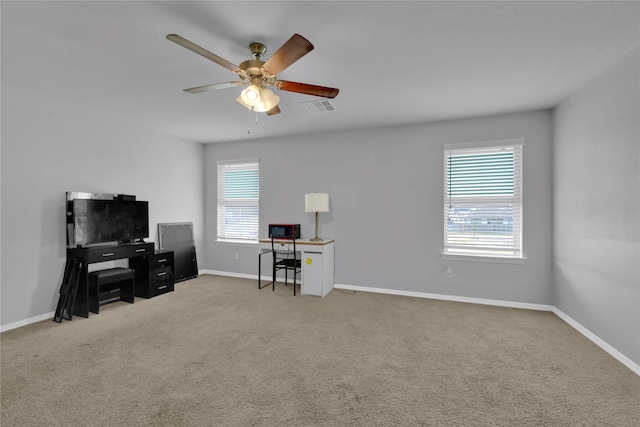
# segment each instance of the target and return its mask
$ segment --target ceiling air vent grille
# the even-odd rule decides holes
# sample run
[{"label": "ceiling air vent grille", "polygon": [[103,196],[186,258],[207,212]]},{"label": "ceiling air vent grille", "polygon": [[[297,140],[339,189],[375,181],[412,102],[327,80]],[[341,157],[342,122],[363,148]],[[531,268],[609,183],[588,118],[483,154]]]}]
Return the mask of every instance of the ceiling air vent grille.
[{"label": "ceiling air vent grille", "polygon": [[311,113],[316,113],[327,112],[336,110],[335,105],[329,100],[320,100],[318,101],[310,101],[300,103]]}]

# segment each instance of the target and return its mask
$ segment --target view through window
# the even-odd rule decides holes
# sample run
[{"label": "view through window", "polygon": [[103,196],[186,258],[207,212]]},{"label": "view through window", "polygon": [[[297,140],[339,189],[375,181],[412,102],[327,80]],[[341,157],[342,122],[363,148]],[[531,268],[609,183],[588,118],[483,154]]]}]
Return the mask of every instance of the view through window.
[{"label": "view through window", "polygon": [[522,198],[521,183],[522,161],[522,139],[481,143],[445,145],[444,154],[445,185],[444,192],[444,254],[514,257],[522,257]]},{"label": "view through window", "polygon": [[217,215],[217,239],[229,241],[258,241],[259,191],[259,162],[255,161],[231,162],[218,162]]}]

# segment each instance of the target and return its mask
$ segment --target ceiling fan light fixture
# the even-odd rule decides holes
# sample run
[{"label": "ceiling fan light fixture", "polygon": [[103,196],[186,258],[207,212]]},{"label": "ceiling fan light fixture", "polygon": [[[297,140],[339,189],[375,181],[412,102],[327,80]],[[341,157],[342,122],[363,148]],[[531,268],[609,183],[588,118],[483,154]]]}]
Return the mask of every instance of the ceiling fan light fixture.
[{"label": "ceiling fan light fixture", "polygon": [[270,90],[265,88],[261,92],[260,102],[254,109],[258,112],[267,112],[279,104],[280,97],[274,93]]},{"label": "ceiling fan light fixture", "polygon": [[[236,98],[236,101],[243,105],[247,109],[252,109],[257,112],[265,112],[269,111],[278,105],[280,97],[270,90],[269,89],[257,87],[257,98],[253,98],[250,90],[245,96],[245,91],[251,87],[242,92],[240,96]],[[257,102],[254,100],[257,99]]]},{"label": "ceiling fan light fixture", "polygon": [[252,109],[252,106],[247,104],[243,101],[242,96],[238,96],[235,100],[246,108],[248,109]]},{"label": "ceiling fan light fixture", "polygon": [[251,84],[245,89],[241,93],[241,98],[245,104],[253,107],[257,106],[261,102],[260,89],[256,84]]}]

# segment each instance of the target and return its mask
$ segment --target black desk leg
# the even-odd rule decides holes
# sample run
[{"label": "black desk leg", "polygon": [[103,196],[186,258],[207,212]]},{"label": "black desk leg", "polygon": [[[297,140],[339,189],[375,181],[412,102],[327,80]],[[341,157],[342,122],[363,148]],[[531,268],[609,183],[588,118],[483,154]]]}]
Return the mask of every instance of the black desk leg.
[{"label": "black desk leg", "polygon": [[261,286],[261,253],[259,253],[258,274],[258,287],[259,291],[262,287]]},{"label": "black desk leg", "polygon": [[[262,289],[264,288],[275,282],[271,282],[264,284],[266,285],[261,285],[261,261],[262,255],[264,255],[272,252],[270,251],[266,252],[263,252],[259,253],[258,275],[258,289]],[[275,275],[273,280],[275,281]]]},{"label": "black desk leg", "polygon": [[76,295],[76,300],[73,314],[80,317],[89,318],[89,303],[88,280],[88,268],[87,264],[83,259],[81,270],[79,282]]}]

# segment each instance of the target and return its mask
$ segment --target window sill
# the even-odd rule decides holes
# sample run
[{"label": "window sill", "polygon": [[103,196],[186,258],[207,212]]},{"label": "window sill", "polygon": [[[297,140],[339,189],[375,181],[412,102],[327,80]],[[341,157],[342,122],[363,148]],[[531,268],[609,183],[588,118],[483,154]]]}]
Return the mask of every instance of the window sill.
[{"label": "window sill", "polygon": [[216,239],[216,244],[224,245],[229,246],[254,246],[258,244],[258,240],[252,241],[245,240],[223,239]]},{"label": "window sill", "polygon": [[519,264],[524,264],[528,258],[524,257],[511,257],[497,256],[475,255],[449,254],[447,253],[441,253],[443,260],[457,260],[462,261],[483,262],[496,263]]}]

